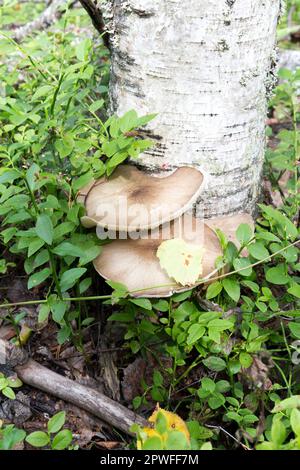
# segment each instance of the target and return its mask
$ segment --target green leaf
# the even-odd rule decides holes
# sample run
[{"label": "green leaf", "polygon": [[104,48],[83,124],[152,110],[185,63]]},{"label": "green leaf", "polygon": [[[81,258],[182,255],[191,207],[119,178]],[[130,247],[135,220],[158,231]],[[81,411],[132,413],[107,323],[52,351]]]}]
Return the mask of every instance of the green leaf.
[{"label": "green leaf", "polygon": [[126,152],[118,152],[118,153],[111,157],[106,166],[108,175],[110,175],[116,167],[122,163],[127,159],[128,155]]},{"label": "green leaf", "polygon": [[251,256],[257,260],[263,260],[267,258],[268,258],[269,254],[268,250],[266,249],[262,243],[258,242],[251,244],[248,246],[248,250]]},{"label": "green leaf", "polygon": [[47,249],[44,249],[38,253],[34,259],[33,263],[33,267],[35,270],[38,266],[39,267],[49,261],[49,253]]},{"label": "green leaf", "polygon": [[73,438],[72,433],[70,430],[66,429],[61,431],[54,437],[51,447],[54,450],[63,450],[67,448],[71,443]]},{"label": "green leaf", "polygon": [[87,291],[87,289],[91,286],[92,282],[92,279],[89,277],[84,279],[79,283],[79,294],[82,294]]},{"label": "green leaf", "polygon": [[206,359],[203,360],[203,364],[209,369],[216,372],[219,372],[225,369],[226,369],[226,363],[222,358],[215,356],[211,356]]},{"label": "green leaf", "polygon": [[79,264],[81,266],[85,265],[89,263],[99,256],[102,250],[102,247],[98,245],[93,245],[84,250],[84,255],[80,257]]},{"label": "green leaf", "polygon": [[169,309],[169,302],[165,300],[161,299],[159,300],[153,304],[153,308],[158,311],[163,312],[167,312]]},{"label": "green leaf", "polygon": [[73,139],[71,135],[65,135],[64,137],[55,141],[55,148],[58,152],[60,156],[62,159],[70,155],[74,147],[74,143]]},{"label": "green leaf", "polygon": [[49,304],[52,315],[53,320],[58,323],[60,324],[61,323],[63,319],[68,306],[67,302],[58,300],[53,300],[55,301],[49,301]]},{"label": "green leaf", "polygon": [[259,285],[252,281],[246,280],[241,282],[242,285],[248,288],[253,292],[255,293],[259,293],[260,291]]},{"label": "green leaf", "polygon": [[43,246],[45,242],[42,240],[38,238],[35,238],[28,246],[28,250],[27,254],[29,258],[31,256],[35,253]]},{"label": "green leaf", "polygon": [[44,432],[40,431],[36,431],[28,435],[25,440],[31,445],[34,447],[43,447],[49,444],[50,440],[48,435]]},{"label": "green leaf", "polygon": [[227,412],[225,416],[229,419],[234,421],[238,424],[242,421],[242,417],[237,413],[232,411],[228,412]]},{"label": "green leaf", "polygon": [[59,225],[54,228],[54,235],[53,237],[55,240],[73,231],[75,226],[73,222],[63,222],[63,223]]},{"label": "green leaf", "polygon": [[136,299],[130,299],[130,302],[144,309],[151,311],[152,309],[152,304],[150,300],[145,298],[138,298]]},{"label": "green leaf", "polygon": [[37,234],[39,238],[49,245],[51,245],[53,240],[53,225],[51,220],[49,216],[45,214],[38,216],[35,229]]},{"label": "green leaf", "polygon": [[238,240],[242,246],[243,246],[247,245],[250,240],[252,239],[253,235],[253,231],[251,227],[247,224],[241,224],[238,228],[236,232],[236,235]]},{"label": "green leaf", "polygon": [[184,286],[193,285],[199,278],[202,273],[202,262],[204,251],[203,247],[190,244],[181,239],[173,239],[162,242],[157,251],[157,255],[160,261],[161,266],[171,278],[175,279],[175,281]]},{"label": "green leaf", "polygon": [[204,335],[205,331],[205,327],[199,324],[193,324],[189,329],[188,331],[187,344],[188,345],[194,344],[196,342]]},{"label": "green leaf", "polygon": [[64,272],[61,277],[60,282],[61,289],[65,292],[74,286],[77,281],[87,270],[86,268],[74,268]]},{"label": "green leaf", "polygon": [[6,170],[0,174],[0,184],[1,184],[8,183],[6,182],[12,183],[15,179],[20,178],[21,174],[19,171],[15,170]]},{"label": "green leaf", "polygon": [[216,390],[220,393],[225,393],[229,391],[231,387],[230,383],[226,380],[221,380],[216,383]]},{"label": "green leaf", "polygon": [[49,315],[50,311],[50,307],[46,304],[42,304],[39,310],[38,319],[38,323],[42,323],[48,320]]},{"label": "green leaf", "polygon": [[291,409],[298,408],[300,408],[300,395],[295,395],[293,396],[283,400],[279,403],[273,408],[272,413],[277,413]]},{"label": "green leaf", "polygon": [[205,377],[201,379],[201,387],[205,390],[211,392],[209,393],[213,393],[215,390],[216,386],[215,382],[211,379],[207,377]]},{"label": "green leaf", "polygon": [[237,303],[240,298],[240,286],[239,282],[235,279],[231,278],[228,277],[228,278],[223,279],[222,283],[225,290],[230,297]]},{"label": "green leaf", "polygon": [[166,417],[160,410],[157,414],[155,424],[155,428],[159,434],[164,434],[168,429],[168,422]]},{"label": "green leaf", "polygon": [[289,325],[288,325],[291,332],[296,338],[300,339],[300,323],[292,322],[290,322]]},{"label": "green leaf", "polygon": [[231,321],[223,319],[217,319],[214,319],[208,322],[207,326],[208,328],[212,328],[219,331],[224,331],[224,330],[232,328],[233,324]]},{"label": "green leaf", "polygon": [[[61,345],[65,343],[70,337],[72,333],[70,326],[66,325],[65,325],[58,331],[57,336],[57,341],[59,345]],[[82,326],[84,326],[85,319],[82,323]]]},{"label": "green leaf", "polygon": [[61,411],[53,416],[48,422],[47,426],[49,434],[50,433],[57,433],[63,426],[65,422],[66,416],[66,415],[65,411]]},{"label": "green leaf", "polygon": [[77,59],[81,62],[87,61],[88,59],[89,52],[91,49],[91,44],[92,46],[91,39],[89,38],[85,38],[76,45],[75,51]]},{"label": "green leaf", "polygon": [[90,169],[88,172],[82,175],[74,181],[72,183],[73,190],[76,192],[83,187],[89,183],[93,178],[93,173]]},{"label": "green leaf", "polygon": [[16,397],[14,392],[12,388],[8,386],[2,389],[2,394],[8,398],[12,400],[14,400]]},{"label": "green leaf", "polygon": [[264,240],[274,242],[279,242],[279,244],[281,240],[274,234],[270,232],[267,232],[264,231],[256,233],[256,239],[260,240]]},{"label": "green leaf", "polygon": [[0,450],[9,450],[14,449],[15,445],[24,440],[26,436],[26,432],[17,428],[16,428],[12,425],[7,425],[4,430],[0,431],[1,438],[0,439]]},{"label": "green leaf", "polygon": [[142,450],[162,450],[163,448],[163,444],[161,438],[158,436],[153,436],[145,440],[142,446]]},{"label": "green leaf", "polygon": [[240,275],[243,276],[247,277],[251,275],[252,271],[252,267],[248,265],[251,265],[251,263],[248,258],[236,258],[233,262],[234,269],[239,272]]},{"label": "green leaf", "polygon": [[297,283],[293,284],[288,290],[288,294],[289,293],[298,298],[300,298],[300,284],[295,284]]},{"label": "green leaf", "polygon": [[286,435],[286,429],[280,418],[279,420],[276,415],[273,419],[273,425],[272,423],[271,433],[272,441],[275,445],[277,449],[281,444],[285,441]]},{"label": "green leaf", "polygon": [[36,178],[40,171],[40,169],[38,165],[34,163],[33,163],[27,171],[26,174],[26,180],[29,187],[32,192],[34,192],[35,186],[35,182]]},{"label": "green leaf", "polygon": [[239,356],[239,360],[241,365],[245,368],[249,368],[252,364],[253,360],[250,354],[246,352],[241,352]]},{"label": "green leaf", "polygon": [[53,91],[53,86],[49,85],[43,85],[45,86],[40,86],[34,94],[33,93],[32,100],[35,100],[44,96],[49,96],[50,92]]},{"label": "green leaf", "polygon": [[186,450],[190,449],[190,445],[185,434],[179,431],[169,431],[167,435],[166,443],[165,444],[165,448],[169,450]]},{"label": "green leaf", "polygon": [[276,224],[280,226],[286,234],[289,237],[293,239],[297,237],[298,236],[298,232],[297,228],[293,223],[288,217],[278,210],[270,206],[260,205],[259,205],[262,209],[265,214],[272,220],[273,219],[276,223]]},{"label": "green leaf", "polygon": [[209,285],[206,293],[206,297],[208,300],[216,297],[219,295],[223,288],[223,286],[221,282],[217,281]]},{"label": "green leaf", "polygon": [[135,110],[131,110],[129,111],[119,119],[120,127],[121,131],[124,133],[125,133],[131,130],[136,127],[138,116]]},{"label": "green leaf", "polygon": [[203,443],[200,449],[202,451],[208,451],[213,450],[213,448],[211,442],[207,442]]},{"label": "green leaf", "polygon": [[290,420],[291,426],[294,433],[299,439],[300,435],[300,411],[297,409],[293,409],[291,413]]},{"label": "green leaf", "polygon": [[107,280],[106,283],[113,289],[117,291],[123,291],[125,293],[129,292],[128,291],[128,289],[124,284],[110,280]]},{"label": "green leaf", "polygon": [[84,251],[80,248],[77,246],[65,241],[60,244],[53,249],[53,253],[57,255],[62,257],[67,256],[80,257],[85,255]]},{"label": "green leaf", "polygon": [[136,121],[136,126],[139,127],[146,125],[149,122],[154,119],[157,115],[157,114],[153,113],[155,114],[148,114],[144,116],[138,118],[137,123]]},{"label": "green leaf", "polygon": [[97,100],[92,103],[89,107],[89,111],[94,112],[95,112],[99,109],[102,108],[105,103],[106,102],[102,99],[98,100]]},{"label": "green leaf", "polygon": [[211,409],[214,410],[219,408],[225,404],[225,398],[222,394],[218,393],[215,393],[213,396],[208,399],[208,404]]},{"label": "green leaf", "polygon": [[51,272],[50,268],[44,268],[44,269],[31,275],[28,279],[27,287],[30,289],[37,286],[43,282],[50,276]]},{"label": "green leaf", "polygon": [[286,271],[284,264],[280,264],[280,265],[270,268],[266,271],[266,280],[271,283],[277,285],[284,285],[288,283],[289,283],[290,279]]}]

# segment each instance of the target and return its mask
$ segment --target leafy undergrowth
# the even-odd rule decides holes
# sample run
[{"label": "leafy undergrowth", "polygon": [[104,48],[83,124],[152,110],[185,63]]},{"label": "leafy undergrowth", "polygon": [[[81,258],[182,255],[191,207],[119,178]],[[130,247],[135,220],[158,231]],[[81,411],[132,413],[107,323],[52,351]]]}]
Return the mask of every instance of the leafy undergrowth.
[{"label": "leafy undergrowth", "polygon": [[[81,38],[80,31],[89,31],[89,20],[81,9],[70,9],[51,29],[26,38],[20,46],[10,38],[12,22],[25,23],[31,11],[29,5],[12,1],[2,12],[3,35],[0,54],[6,58],[0,69],[0,113],[2,124],[0,132],[0,214],[2,221],[1,235],[0,284],[2,304],[8,304],[0,313],[0,336],[30,347],[31,355],[51,368],[104,392],[144,416],[151,415],[158,402],[161,407],[152,418],[155,427],[150,430],[136,429],[139,448],[157,448],[230,449],[234,448],[281,449],[300,448],[299,387],[300,362],[299,257],[299,186],[297,169],[299,154],[299,72],[281,71],[282,80],[271,103],[268,133],[270,144],[266,155],[264,185],[264,199],[260,201],[255,236],[247,225],[241,225],[237,232],[238,248],[219,232],[224,257],[218,260],[219,271],[207,289],[203,287],[165,299],[130,298],[125,286],[101,283],[91,267],[91,261],[101,252],[101,241],[90,231],[86,231],[79,223],[84,208],[76,201],[77,191],[92,178],[108,174],[129,156],[135,157],[152,143],[138,138],[132,131],[155,116],[139,117],[133,111],[120,118],[107,118],[107,87],[109,71],[109,56],[100,39]],[[98,446],[102,448],[137,447],[134,442],[70,406],[25,386],[13,389],[21,384],[4,368],[0,380],[0,449],[28,446],[57,449]],[[184,421],[164,412],[164,408],[179,415]],[[53,418],[45,424],[45,413]],[[25,404],[26,413],[17,407]],[[67,412],[57,415],[58,408]],[[222,270],[226,263],[230,272]]]}]

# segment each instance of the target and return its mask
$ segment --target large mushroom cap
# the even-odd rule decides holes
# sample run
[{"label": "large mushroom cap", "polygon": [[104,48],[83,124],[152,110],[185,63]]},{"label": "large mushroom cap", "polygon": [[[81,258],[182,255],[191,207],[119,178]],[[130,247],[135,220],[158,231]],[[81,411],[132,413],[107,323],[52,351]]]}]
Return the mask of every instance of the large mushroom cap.
[{"label": "large mushroom cap", "polygon": [[254,221],[251,215],[246,213],[241,213],[239,214],[231,215],[227,216],[214,218],[205,220],[206,224],[213,230],[220,229],[227,237],[228,241],[233,242],[237,247],[241,246],[236,236],[236,232],[238,228],[241,224],[248,224],[254,232],[254,225],[255,227]]},{"label": "large mushroom cap", "polygon": [[177,238],[181,238],[189,244],[205,248],[204,249],[202,272],[202,278],[206,278],[215,271],[215,259],[222,254],[218,239],[214,232],[205,224],[202,221],[191,216],[187,218],[183,216],[175,221],[151,232],[151,238],[134,240],[130,239],[122,240],[115,240],[103,247],[103,251],[94,261],[94,266],[98,273],[106,279],[112,280],[126,285],[131,295],[137,297],[141,296],[152,297],[167,297],[171,295],[175,292],[181,292],[189,289],[192,287],[184,287],[174,282],[161,267],[157,254],[158,248],[163,241]]},{"label": "large mushroom cap", "polygon": [[84,200],[86,215],[81,220],[83,225],[88,228],[96,225],[111,230],[129,232],[152,229],[157,227],[178,217],[188,210],[197,199],[201,191],[204,177],[202,173],[193,167],[181,167],[167,177],[155,177],[147,174],[130,165],[120,165],[109,179],[103,178],[80,191],[79,196],[80,201]]}]

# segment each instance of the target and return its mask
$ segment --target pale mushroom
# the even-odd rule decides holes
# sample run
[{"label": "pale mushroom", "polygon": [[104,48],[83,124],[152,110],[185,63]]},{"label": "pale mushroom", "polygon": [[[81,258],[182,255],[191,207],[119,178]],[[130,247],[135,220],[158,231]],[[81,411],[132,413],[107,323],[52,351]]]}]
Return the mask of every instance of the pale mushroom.
[{"label": "pale mushroom", "polygon": [[81,220],[82,224],[88,228],[98,225],[109,230],[129,232],[152,229],[177,218],[190,209],[202,190],[204,177],[202,173],[193,167],[182,167],[174,171],[171,175],[163,177],[151,176],[130,165],[120,165],[109,179],[105,178],[91,183],[80,191],[78,200],[85,203],[86,214]]},{"label": "pale mushroom", "polygon": [[120,240],[115,240],[103,247],[103,251],[94,261],[94,266],[97,272],[104,278],[126,285],[131,295],[137,297],[168,297],[174,293],[188,290],[194,286],[181,286],[171,279],[161,267],[157,254],[158,248],[163,241],[176,238],[180,238],[190,244],[204,248],[204,252],[201,279],[208,278],[216,274],[215,261],[222,253],[218,239],[215,233],[202,221],[191,216],[185,215],[173,222],[151,232],[150,238],[134,240],[130,239]]}]

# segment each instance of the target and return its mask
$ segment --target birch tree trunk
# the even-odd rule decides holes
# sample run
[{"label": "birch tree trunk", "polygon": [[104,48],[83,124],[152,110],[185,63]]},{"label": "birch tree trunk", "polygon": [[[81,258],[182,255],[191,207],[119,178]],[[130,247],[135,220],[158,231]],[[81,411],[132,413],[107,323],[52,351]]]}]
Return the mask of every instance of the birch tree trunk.
[{"label": "birch tree trunk", "polygon": [[102,0],[101,4],[110,34],[112,61],[110,91],[112,111],[120,115],[133,108],[140,114],[158,113],[157,118],[148,125],[146,133],[156,141],[156,146],[143,154],[137,161],[143,168],[158,173],[184,165],[191,165],[206,171],[209,176],[207,187],[197,205],[198,216],[212,217],[244,211],[252,212],[258,196],[265,144],[265,124],[267,97],[274,83],[276,29],[281,0]]}]

